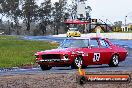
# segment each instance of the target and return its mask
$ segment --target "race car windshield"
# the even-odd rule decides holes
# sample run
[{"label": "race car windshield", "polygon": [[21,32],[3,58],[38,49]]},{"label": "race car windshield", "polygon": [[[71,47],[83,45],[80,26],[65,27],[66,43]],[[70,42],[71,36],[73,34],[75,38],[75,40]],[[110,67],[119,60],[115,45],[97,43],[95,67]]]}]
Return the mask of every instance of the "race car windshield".
[{"label": "race car windshield", "polygon": [[87,48],[88,46],[88,40],[86,39],[67,39],[57,48]]}]

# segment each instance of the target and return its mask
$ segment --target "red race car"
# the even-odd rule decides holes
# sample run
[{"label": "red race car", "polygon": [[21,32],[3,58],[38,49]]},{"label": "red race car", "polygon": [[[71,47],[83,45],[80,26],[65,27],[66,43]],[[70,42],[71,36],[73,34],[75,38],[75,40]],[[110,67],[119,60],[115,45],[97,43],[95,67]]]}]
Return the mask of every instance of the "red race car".
[{"label": "red race car", "polygon": [[115,67],[118,66],[119,62],[124,61],[127,55],[128,54],[126,49],[113,44],[107,39],[105,38],[94,37],[88,38],[83,38],[80,37],[76,38],[69,38],[65,39],[63,43],[56,49],[41,51],[35,53],[36,61],[40,66],[42,70],[49,70],[53,67],[64,66],[71,66],[72,69],[75,69],[80,67],[83,68],[87,67],[89,65],[96,65],[107,64],[111,67]]}]

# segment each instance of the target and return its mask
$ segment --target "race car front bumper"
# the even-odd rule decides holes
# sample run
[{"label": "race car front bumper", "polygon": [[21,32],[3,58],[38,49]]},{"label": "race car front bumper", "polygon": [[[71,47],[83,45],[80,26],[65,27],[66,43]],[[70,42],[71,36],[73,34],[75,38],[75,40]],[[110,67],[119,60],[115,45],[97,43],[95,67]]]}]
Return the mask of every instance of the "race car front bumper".
[{"label": "race car front bumper", "polygon": [[69,66],[70,64],[70,60],[68,58],[68,60],[54,59],[46,59],[44,60],[37,60],[36,63],[44,65],[55,66],[53,67],[60,66]]},{"label": "race car front bumper", "polygon": [[45,59],[41,60],[37,60],[36,62],[69,62],[71,60],[67,59]]}]

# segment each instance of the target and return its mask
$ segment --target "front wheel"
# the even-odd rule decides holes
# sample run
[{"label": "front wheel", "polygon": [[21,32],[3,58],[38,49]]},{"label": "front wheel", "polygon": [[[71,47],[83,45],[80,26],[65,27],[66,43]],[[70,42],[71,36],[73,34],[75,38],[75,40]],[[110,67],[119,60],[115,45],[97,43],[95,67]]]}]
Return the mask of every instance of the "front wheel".
[{"label": "front wheel", "polygon": [[45,70],[49,70],[53,67],[45,65],[40,65],[42,71],[43,70],[44,71]]},{"label": "front wheel", "polygon": [[117,67],[119,63],[119,56],[117,55],[113,55],[113,56],[109,64],[110,67]]},{"label": "front wheel", "polygon": [[71,66],[72,69],[78,69],[80,66],[82,69],[82,61],[83,63],[82,57],[78,56],[74,59],[74,60]]}]

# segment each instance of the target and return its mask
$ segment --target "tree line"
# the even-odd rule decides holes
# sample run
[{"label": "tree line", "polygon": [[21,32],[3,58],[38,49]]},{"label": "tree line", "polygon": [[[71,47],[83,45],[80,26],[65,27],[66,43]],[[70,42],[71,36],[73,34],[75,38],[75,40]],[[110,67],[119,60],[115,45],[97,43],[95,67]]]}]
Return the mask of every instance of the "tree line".
[{"label": "tree line", "polygon": [[50,0],[43,0],[38,6],[37,2],[41,1],[39,0],[0,0],[0,7],[1,21],[3,17],[6,17],[8,19],[12,19],[14,27],[15,26],[19,26],[20,22],[20,20],[24,22],[26,25],[26,30],[29,34],[30,33],[31,27],[30,23],[31,24],[33,22],[37,23],[39,26],[39,28],[43,35],[46,34],[46,26],[48,25],[52,25],[53,27],[54,33],[52,34],[56,34],[60,33],[58,32],[60,28],[61,24],[63,27],[67,27],[64,24],[64,20],[70,16],[74,14],[76,14],[77,6],[77,0],[71,0],[72,2],[72,4],[67,4],[68,0],[60,0],[57,2],[52,3],[52,1]]}]

